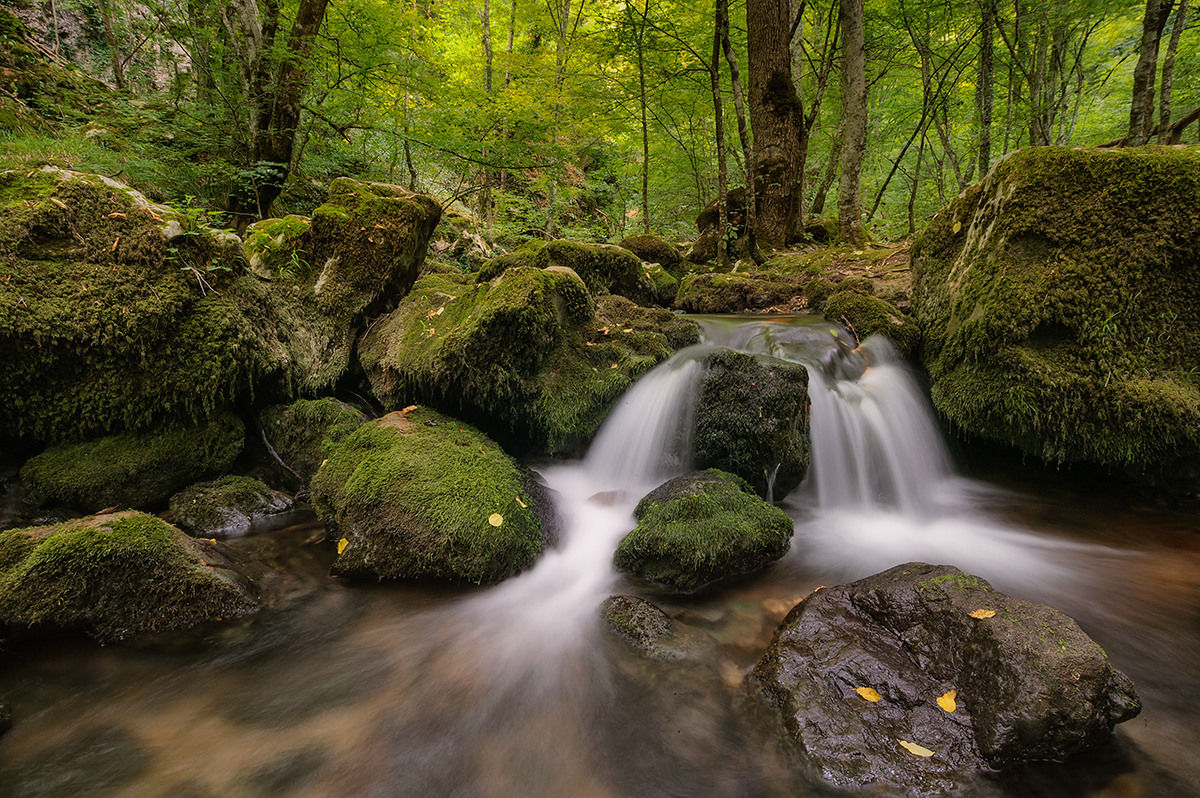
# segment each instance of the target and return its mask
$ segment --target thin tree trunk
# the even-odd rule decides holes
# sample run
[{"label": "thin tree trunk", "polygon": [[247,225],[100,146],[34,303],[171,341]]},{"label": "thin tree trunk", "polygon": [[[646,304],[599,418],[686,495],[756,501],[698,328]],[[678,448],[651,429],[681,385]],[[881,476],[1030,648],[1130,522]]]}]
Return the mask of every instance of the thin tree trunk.
[{"label": "thin tree trunk", "polygon": [[823,212],[827,194],[837,176],[841,153],[843,136],[840,125],[834,136],[826,169],[821,182],[815,194],[810,213],[814,216],[818,216]]},{"label": "thin tree trunk", "polygon": [[864,0],[840,0],[840,15],[845,49],[843,57],[842,85],[844,138],[838,199],[840,238],[855,247],[861,247],[865,240],[861,220],[860,179],[866,141],[867,107],[863,18]]},{"label": "thin tree trunk", "polygon": [[1153,115],[1155,91],[1155,76],[1161,35],[1173,5],[1173,0],[1147,0],[1142,26],[1142,31],[1138,62],[1134,70],[1129,127],[1126,142],[1127,146],[1141,146],[1149,141],[1153,124]]},{"label": "thin tree trunk", "polygon": [[[719,18],[714,21],[713,45],[710,66],[710,77],[714,111],[715,137],[718,165],[718,228],[716,258],[718,263],[724,266],[729,264],[729,257],[725,244],[728,227],[728,204],[727,167],[724,136],[723,107],[720,84],[721,28]],[[747,203],[752,201],[747,191]]]},{"label": "thin tree trunk", "polygon": [[640,116],[642,139],[642,155],[641,194],[643,225],[644,233],[649,234],[651,230],[651,222],[649,208],[649,147],[647,101],[644,54],[645,44],[645,26],[644,22],[649,12],[649,0],[645,0],[645,4],[641,16],[644,23],[638,26],[636,38],[639,87]]},{"label": "thin tree trunk", "polygon": [[[986,175],[991,165],[991,141],[994,107],[994,85],[993,46],[994,42],[995,12],[994,0],[983,0],[981,7],[979,70],[977,90],[979,117],[978,154],[979,172],[981,176]],[[918,161],[923,153],[924,139],[919,146]]]},{"label": "thin tree trunk", "polygon": [[926,135],[922,131],[921,140],[919,144],[916,162],[908,202],[908,236],[914,236],[916,231],[915,222],[915,202],[918,191],[921,170],[926,140]]},{"label": "thin tree trunk", "polygon": [[730,69],[731,83],[740,141],[745,160],[744,173],[747,177],[746,184],[745,236],[747,252],[757,265],[764,260],[758,251],[756,240],[756,203],[750,186],[751,178],[756,172],[753,150],[748,128],[739,67],[729,35],[729,25],[727,0],[716,0],[719,32],[725,57]]},{"label": "thin tree trunk", "polygon": [[1159,123],[1160,127],[1159,144],[1170,144],[1170,127],[1173,79],[1173,70],[1181,34],[1186,21],[1186,16],[1188,8],[1188,0],[1180,0],[1176,13],[1168,48],[1163,61],[1161,82]]},{"label": "thin tree trunk", "polygon": [[114,81],[118,90],[124,90],[126,87],[119,45],[113,23],[113,13],[107,0],[98,0],[97,5],[101,15],[105,41],[110,53],[111,64],[114,76]]}]

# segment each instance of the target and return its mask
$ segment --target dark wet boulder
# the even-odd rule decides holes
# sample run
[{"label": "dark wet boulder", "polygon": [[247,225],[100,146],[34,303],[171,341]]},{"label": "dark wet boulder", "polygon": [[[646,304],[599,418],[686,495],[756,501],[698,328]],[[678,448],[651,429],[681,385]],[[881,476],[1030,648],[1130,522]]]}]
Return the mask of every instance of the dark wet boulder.
[{"label": "dark wet boulder", "polygon": [[674,621],[654,604],[642,598],[625,595],[611,596],[602,603],[600,611],[607,632],[643,657],[659,662],[672,662],[691,661],[705,663],[716,668],[717,643],[708,633]]},{"label": "dark wet boulder", "polygon": [[246,534],[255,523],[289,511],[294,506],[291,497],[270,488],[258,480],[247,477],[229,475],[210,481],[192,485],[172,496],[169,503],[171,517],[175,524],[196,537],[234,537]]},{"label": "dark wet boulder", "polygon": [[488,261],[479,271],[478,278],[480,282],[493,280],[509,269],[527,267],[541,269],[554,267],[570,269],[581,278],[593,297],[609,293],[624,296],[639,305],[649,305],[653,301],[654,289],[645,273],[640,259],[631,252],[618,246],[561,240],[545,242],[535,240],[524,243],[514,252]]},{"label": "dark wet boulder", "polygon": [[0,533],[0,624],[12,632],[80,630],[102,642],[114,642],[141,635],[182,630],[203,623],[232,619],[257,609],[258,593],[253,580],[262,572],[223,544],[193,539],[160,519],[133,511],[85,518],[48,527],[24,528]]},{"label": "dark wet boulder", "polygon": [[429,275],[421,279],[398,309],[371,328],[359,345],[359,356],[376,396],[390,409],[415,404],[436,406],[475,424],[513,449],[560,450],[588,440],[618,399],[634,381],[677,348],[698,341],[698,327],[666,311],[639,308],[621,296],[606,295],[593,300],[579,276],[566,269],[513,268],[492,281],[475,283],[466,275]]},{"label": "dark wet boulder", "polygon": [[632,252],[644,263],[657,264],[677,278],[682,276],[683,258],[677,247],[658,236],[649,234],[638,234],[629,236],[619,242],[619,246]]},{"label": "dark wet boulder", "polygon": [[872,335],[881,335],[889,339],[902,355],[915,354],[920,342],[920,329],[915,320],[899,311],[889,302],[860,290],[843,290],[839,287],[838,291],[829,297],[823,308],[823,315],[832,322],[848,325],[860,340]]},{"label": "dark wet boulder", "polygon": [[787,514],[758,498],[744,481],[735,475],[712,469],[690,473],[664,483],[641,499],[633,515],[639,524],[619,543],[614,559],[617,568],[679,592],[690,592],[725,577],[755,571],[780,558],[786,553],[793,531],[793,523]]},{"label": "dark wet boulder", "polygon": [[1105,654],[1071,619],[1051,608],[997,593],[987,582],[951,567],[909,563],[850,584],[815,591],[788,614],[748,681],[751,690],[777,713],[794,764],[844,788],[872,787],[888,794],[946,795],[967,776],[1028,760],[1061,759],[1107,740],[1115,724],[1138,715],[1140,704],[1129,678],[1111,666]]},{"label": "dark wet boulder", "polygon": [[680,282],[674,303],[677,308],[692,313],[706,314],[719,313],[738,313],[761,310],[786,303],[802,293],[801,287],[794,282],[766,274],[708,273],[689,275]]},{"label": "dark wet boulder", "polygon": [[27,461],[21,469],[21,478],[32,485],[26,500],[35,505],[58,503],[90,513],[106,508],[143,508],[159,503],[190,482],[226,471],[242,451],[245,435],[243,422],[233,412],[228,412],[198,426],[166,425],[145,433],[130,433],[103,437],[80,443],[54,446]]},{"label": "dark wet boulder", "polygon": [[495,583],[530,567],[558,534],[550,494],[533,473],[522,468],[485,435],[463,423],[431,410],[418,408],[405,413],[395,412],[361,426],[336,447],[312,481],[312,503],[337,545],[338,555],[332,566],[332,575],[376,579],[428,579]]},{"label": "dark wet boulder", "polygon": [[1190,210],[1200,189],[1200,152],[1190,148],[1102,149],[1039,147],[1019,151],[1001,160],[984,180],[970,187],[933,219],[911,248],[914,314],[923,327],[922,357],[930,377],[933,402],[940,412],[967,434],[1010,444],[1053,463],[1089,461],[1176,492],[1200,490],[1200,390],[1194,368],[1200,357],[1200,219]]},{"label": "dark wet boulder", "polygon": [[692,444],[694,461],[698,468],[716,468],[733,473],[748,482],[761,497],[782,498],[801,482],[807,471],[810,454],[808,423],[808,374],[804,366],[723,349],[709,354],[705,359],[705,372],[700,382]]},{"label": "dark wet boulder", "polygon": [[333,447],[368,420],[361,411],[333,398],[301,400],[285,405],[270,405],[259,413],[259,422],[269,445],[296,482],[295,488],[307,486],[321,464],[329,455]]}]

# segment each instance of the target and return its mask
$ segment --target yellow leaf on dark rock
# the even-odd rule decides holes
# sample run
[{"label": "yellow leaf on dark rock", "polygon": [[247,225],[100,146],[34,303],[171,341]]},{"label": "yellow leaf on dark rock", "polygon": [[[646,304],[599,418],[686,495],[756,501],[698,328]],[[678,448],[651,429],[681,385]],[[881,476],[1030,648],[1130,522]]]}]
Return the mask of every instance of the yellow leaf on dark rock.
[{"label": "yellow leaf on dark rock", "polygon": [[931,750],[917,744],[902,740],[898,740],[899,744],[908,751],[914,755],[920,757],[928,757],[933,756],[934,752]]},{"label": "yellow leaf on dark rock", "polygon": [[938,704],[945,712],[953,713],[957,706],[956,701],[957,689],[952,689],[936,699]]},{"label": "yellow leaf on dark rock", "polygon": [[970,617],[978,619],[985,619],[993,617],[996,615],[996,611],[989,609],[978,609],[969,613]]},{"label": "yellow leaf on dark rock", "polygon": [[860,687],[856,689],[856,693],[865,700],[873,703],[881,700],[881,695],[874,689],[870,687]]},{"label": "yellow leaf on dark rock", "polygon": [[348,541],[345,537],[339,540],[337,550],[339,555],[342,554],[348,545]]}]

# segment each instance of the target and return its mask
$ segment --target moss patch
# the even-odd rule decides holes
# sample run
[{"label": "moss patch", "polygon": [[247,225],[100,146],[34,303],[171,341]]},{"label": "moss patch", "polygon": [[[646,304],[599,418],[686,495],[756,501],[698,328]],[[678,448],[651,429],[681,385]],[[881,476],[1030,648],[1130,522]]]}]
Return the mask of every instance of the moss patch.
[{"label": "moss patch", "polygon": [[553,512],[548,495],[493,442],[474,428],[428,409],[418,409],[405,414],[396,412],[360,427],[336,448],[312,481],[313,504],[339,546],[339,555],[333,566],[333,575],[368,578],[457,580],[493,584],[529,567],[544,550]]},{"label": "moss patch", "polygon": [[689,275],[680,282],[674,306],[691,313],[737,313],[763,309],[788,302],[792,298],[801,293],[800,285],[791,281],[776,279],[769,275],[708,273]]},{"label": "moss patch", "polygon": [[858,290],[840,290],[827,300],[823,312],[826,318],[837,323],[848,322],[860,339],[873,335],[881,335],[889,339],[903,355],[914,354],[920,342],[920,330],[915,320],[901,313],[886,300],[871,296]]},{"label": "moss patch", "polygon": [[291,510],[293,503],[291,498],[268,487],[258,480],[243,476],[227,475],[216,480],[192,485],[171,497],[169,504],[170,514],[175,523],[196,537],[224,537],[246,534],[254,521]]},{"label": "moss patch", "polygon": [[683,259],[678,248],[658,236],[646,234],[639,234],[626,237],[619,243],[620,247],[630,250],[642,261],[646,263],[656,263],[676,278],[682,277]]},{"label": "moss patch", "polygon": [[756,497],[747,483],[734,475],[712,469],[693,473],[671,480],[653,491],[640,501],[634,513],[639,525],[620,542],[614,560],[617,568],[681,592],[689,592],[721,578],[758,569],[784,556],[793,532],[793,524],[787,514]]},{"label": "moss patch", "polygon": [[256,595],[218,545],[195,541],[156,517],[129,512],[81,519],[49,527],[21,529],[0,533],[0,622],[14,629],[81,629],[102,642],[119,641],[135,635],[180,630],[201,623],[234,618],[257,608]]},{"label": "moss patch", "polygon": [[356,409],[332,398],[300,400],[290,404],[269,406],[260,413],[259,420],[270,444],[283,461],[307,484],[325,459],[332,453],[333,448],[367,420],[365,415]]},{"label": "moss patch", "polygon": [[537,268],[560,267],[571,269],[581,278],[593,296],[611,293],[622,295],[641,305],[650,304],[654,295],[654,289],[641,266],[641,260],[630,251],[616,246],[560,240],[547,242],[526,242],[514,252],[488,261],[479,272],[479,282],[493,279],[509,269],[525,267]]},{"label": "moss patch", "polygon": [[237,415],[226,413],[199,427],[167,426],[150,433],[108,436],[83,443],[55,446],[30,459],[21,469],[21,477],[32,484],[31,499],[42,503],[57,502],[91,513],[107,507],[145,507],[164,500],[174,491],[198,478],[227,469],[241,452],[244,441],[244,427]]},{"label": "moss patch", "polygon": [[1127,470],[1150,481],[1168,480],[1178,464],[1200,457],[1200,395],[1193,375],[1200,350],[1200,216],[1190,200],[1200,191],[1200,154],[1195,149],[1150,147],[1115,151],[1034,147],[1003,159],[988,177],[939,213],[913,246],[914,309],[925,330],[923,353],[938,409],[967,432],[1011,443],[1054,462],[1085,460]]}]

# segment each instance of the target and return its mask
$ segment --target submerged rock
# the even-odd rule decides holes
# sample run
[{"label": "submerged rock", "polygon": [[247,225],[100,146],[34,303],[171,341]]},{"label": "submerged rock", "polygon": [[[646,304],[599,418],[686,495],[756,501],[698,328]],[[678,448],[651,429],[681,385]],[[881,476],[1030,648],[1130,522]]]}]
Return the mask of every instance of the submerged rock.
[{"label": "submerged rock", "polygon": [[16,529],[0,533],[0,623],[12,631],[81,630],[102,642],[114,642],[141,635],[182,630],[206,622],[229,620],[257,609],[257,591],[250,579],[255,571],[222,544],[196,540],[158,518],[135,512],[94,516],[49,527]]},{"label": "submerged rock", "polygon": [[307,486],[321,464],[329,455],[333,448],[368,419],[363,413],[351,406],[332,398],[299,400],[288,405],[267,406],[258,416],[269,445],[300,482],[295,487]]},{"label": "submerged rock", "polygon": [[607,295],[593,301],[579,276],[569,270],[514,268],[492,281],[473,284],[467,275],[429,275],[421,279],[398,309],[371,328],[359,345],[359,355],[376,397],[392,409],[416,403],[440,406],[480,426],[488,434],[519,446],[554,452],[589,439],[613,405],[636,379],[678,348],[698,340],[697,326],[668,312],[640,309],[622,297]]},{"label": "submerged rock", "polygon": [[1052,462],[1091,461],[1173,489],[1195,492],[1200,485],[1200,390],[1193,367],[1200,358],[1200,305],[1194,298],[1200,275],[1200,219],[1189,210],[1200,189],[1200,153],[1194,149],[1146,147],[1114,150],[1036,147],[1006,156],[986,177],[941,211],[912,245],[913,309],[924,330],[923,359],[929,374],[935,407],[969,434],[1007,443]]},{"label": "submerged rock", "polygon": [[230,411],[198,426],[168,425],[147,433],[112,435],[81,443],[55,446],[27,461],[21,471],[21,477],[33,487],[26,500],[34,504],[59,503],[90,513],[109,507],[142,508],[161,502],[189,482],[227,470],[242,451],[245,434],[243,422]]},{"label": "submerged rock", "polygon": [[697,468],[715,468],[733,473],[745,480],[763,497],[781,498],[799,485],[807,471],[810,454],[808,423],[808,374],[806,368],[797,364],[725,350],[718,350],[705,357],[706,371],[700,382],[693,439],[693,456]]},{"label": "submerged rock", "polygon": [[334,576],[386,579],[432,579],[495,583],[530,567],[557,535],[550,493],[530,471],[521,468],[492,441],[473,428],[431,410],[419,408],[406,413],[394,412],[360,427],[335,448],[312,482],[312,503],[338,545],[338,556],[331,569]]},{"label": "submerged rock", "polygon": [[256,521],[286,512],[293,508],[293,500],[288,496],[272,489],[258,480],[241,476],[226,476],[216,480],[192,485],[171,497],[169,504],[171,516],[175,523],[196,537],[230,537],[244,535]]},{"label": "submerged rock", "polygon": [[1115,724],[1138,715],[1140,703],[1128,677],[1111,667],[1103,651],[1068,617],[1047,606],[1008,597],[993,590],[987,582],[951,567],[909,563],[854,583],[814,592],[789,613],[747,683],[777,714],[792,761],[842,788],[868,787],[910,794],[948,794],[966,775],[1027,760],[1059,759],[1107,740]]},{"label": "submerged rock", "polygon": [[677,592],[689,592],[722,578],[759,569],[783,556],[793,534],[793,522],[787,514],[759,499],[739,477],[713,469],[689,473],[664,483],[642,499],[633,512],[638,524],[618,545],[614,559],[616,568],[662,585]]},{"label": "submerged rock", "polygon": [[507,270],[525,267],[541,269],[553,267],[570,269],[581,278],[594,297],[609,293],[621,295],[640,305],[650,305],[655,293],[638,257],[628,250],[614,245],[586,243],[562,240],[543,242],[534,240],[525,243],[514,252],[491,260],[481,268],[478,277],[480,282],[493,280]]}]

